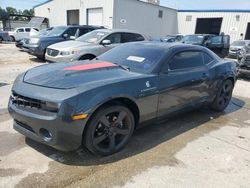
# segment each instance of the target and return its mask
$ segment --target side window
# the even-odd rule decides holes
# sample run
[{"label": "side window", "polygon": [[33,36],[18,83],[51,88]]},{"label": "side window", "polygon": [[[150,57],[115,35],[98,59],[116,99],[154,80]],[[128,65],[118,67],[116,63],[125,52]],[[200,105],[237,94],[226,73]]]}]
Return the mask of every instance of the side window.
[{"label": "side window", "polygon": [[210,39],[212,44],[221,44],[222,42],[222,36],[213,36],[215,37],[211,37],[211,39]]},{"label": "side window", "polygon": [[122,33],[122,43],[130,42],[141,41],[145,40],[143,36],[139,34],[129,33]]},{"label": "side window", "polygon": [[119,33],[114,33],[110,35],[105,38],[104,40],[110,40],[111,42],[111,44],[121,43],[121,34]]},{"label": "side window", "polygon": [[31,29],[29,28],[25,28],[25,32],[30,32]]},{"label": "side window", "polygon": [[207,64],[211,63],[211,62],[215,60],[209,55],[205,53],[203,53],[204,63]]},{"label": "side window", "polygon": [[139,34],[133,34],[134,36],[134,41],[144,41],[145,40],[143,36]]},{"label": "side window", "polygon": [[78,28],[74,27],[72,28],[68,28],[65,32],[64,34],[68,34],[70,38],[70,36],[75,36],[76,32]]},{"label": "side window", "polygon": [[79,36],[81,36],[93,30],[86,28],[80,28],[79,31]]},{"label": "side window", "polygon": [[21,28],[16,31],[18,32],[24,32],[24,30],[25,29]]},{"label": "side window", "polygon": [[185,51],[187,52],[182,52],[178,53],[170,60],[169,65],[169,69],[172,70],[176,70],[180,69],[191,68],[198,67],[203,65],[203,57],[201,53],[202,52],[194,51]]},{"label": "side window", "polygon": [[181,36],[177,36],[176,39],[176,41],[180,41],[184,38]]}]

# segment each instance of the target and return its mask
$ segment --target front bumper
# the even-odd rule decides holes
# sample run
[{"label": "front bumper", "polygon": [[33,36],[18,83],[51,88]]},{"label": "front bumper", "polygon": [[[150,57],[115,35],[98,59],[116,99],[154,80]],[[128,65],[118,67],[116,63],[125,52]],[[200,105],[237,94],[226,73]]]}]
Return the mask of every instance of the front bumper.
[{"label": "front bumper", "polygon": [[29,49],[27,50],[29,54],[30,54],[37,57],[44,58],[45,50],[46,49],[44,49],[39,46],[35,46],[29,45],[30,46],[26,46],[24,47]]},{"label": "front bumper", "polygon": [[[229,53],[228,56],[232,58],[237,58],[238,56],[239,51],[230,51],[229,49]],[[240,57],[241,59],[241,56]]]},{"label": "front bumper", "polygon": [[[69,117],[72,116],[72,112],[69,110],[69,106],[62,104],[60,110],[57,112],[52,112],[46,111],[39,109],[35,109],[14,104],[10,98],[8,109],[10,114],[14,120],[14,129],[20,133],[36,141],[53,147],[59,150],[65,151],[69,151],[74,150],[78,148],[82,145],[82,136],[84,128],[88,119],[75,121]],[[49,96],[48,93],[52,93],[51,98],[56,95],[59,96],[59,92],[65,92],[65,90],[60,91],[56,89],[50,89],[32,85],[23,83],[17,87],[13,87],[14,92],[24,96],[24,91],[33,91],[32,95],[40,99],[40,96]],[[72,104],[70,107],[72,110]],[[38,95],[37,93],[41,93]]]},{"label": "front bumper", "polygon": [[74,56],[63,56],[59,55],[55,56],[49,56],[46,52],[45,57],[46,61],[48,61],[50,63],[58,63],[62,62],[60,63],[65,62],[63,63],[67,62],[65,63],[69,62],[72,62],[74,58]]}]

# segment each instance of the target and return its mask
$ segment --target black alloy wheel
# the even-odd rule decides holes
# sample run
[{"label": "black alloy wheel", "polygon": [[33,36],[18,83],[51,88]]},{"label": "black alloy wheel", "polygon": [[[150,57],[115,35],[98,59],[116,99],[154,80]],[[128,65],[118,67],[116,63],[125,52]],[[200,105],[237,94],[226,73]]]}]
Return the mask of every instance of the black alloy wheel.
[{"label": "black alloy wheel", "polygon": [[85,146],[92,152],[99,155],[110,155],[119,151],[126,145],[130,138],[134,130],[135,125],[134,116],[128,108],[118,105],[114,105],[116,106],[111,106],[103,108],[96,113],[91,121],[87,127],[87,130],[85,136]]},{"label": "black alloy wheel", "polygon": [[213,109],[217,111],[223,111],[228,105],[231,100],[232,96],[233,88],[233,84],[231,80],[226,80],[226,82],[225,80],[218,91],[217,95],[214,101],[211,106],[212,108]]}]

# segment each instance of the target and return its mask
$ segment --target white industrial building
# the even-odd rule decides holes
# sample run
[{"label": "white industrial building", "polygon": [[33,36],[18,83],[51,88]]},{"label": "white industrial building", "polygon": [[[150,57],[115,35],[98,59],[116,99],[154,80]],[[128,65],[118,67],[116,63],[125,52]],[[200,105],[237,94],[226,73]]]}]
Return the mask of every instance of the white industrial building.
[{"label": "white industrial building", "polygon": [[161,37],[170,34],[174,34],[178,32],[177,23],[177,10],[161,6],[159,6],[159,0],[154,0],[148,1],[152,3],[150,3],[137,0],[50,0],[34,7],[35,16],[45,17],[49,19],[50,26],[54,26],[75,24],[86,25],[84,24],[93,25],[100,25],[108,28],[123,29],[128,29],[135,30],[142,33],[146,34],[150,36],[157,36]]},{"label": "white industrial building", "polygon": [[153,37],[160,37],[165,36],[168,34],[175,34],[179,33],[184,35],[189,34],[218,34],[223,32],[231,36],[231,41],[242,39],[250,39],[250,10],[177,10],[161,6],[159,6],[160,2],[159,0],[96,0],[50,0],[34,7],[35,15],[48,18],[49,20],[50,26],[77,24],[101,25],[107,28],[124,29],[128,29],[135,30]]},{"label": "white industrial building", "polygon": [[178,10],[178,24],[179,32],[183,34],[202,34],[206,33],[217,34],[224,32],[225,34],[229,34],[231,38],[231,42],[240,39],[250,39],[250,10]]}]

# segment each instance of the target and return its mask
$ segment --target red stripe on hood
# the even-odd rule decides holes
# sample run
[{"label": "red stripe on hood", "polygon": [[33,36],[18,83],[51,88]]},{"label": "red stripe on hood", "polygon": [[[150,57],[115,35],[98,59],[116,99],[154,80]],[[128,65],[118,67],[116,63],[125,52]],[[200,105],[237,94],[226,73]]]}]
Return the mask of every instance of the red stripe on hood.
[{"label": "red stripe on hood", "polygon": [[114,64],[109,62],[101,62],[99,63],[87,64],[76,66],[75,66],[64,68],[64,70],[78,71],[87,70],[96,69],[100,68],[113,67],[118,66]]}]

